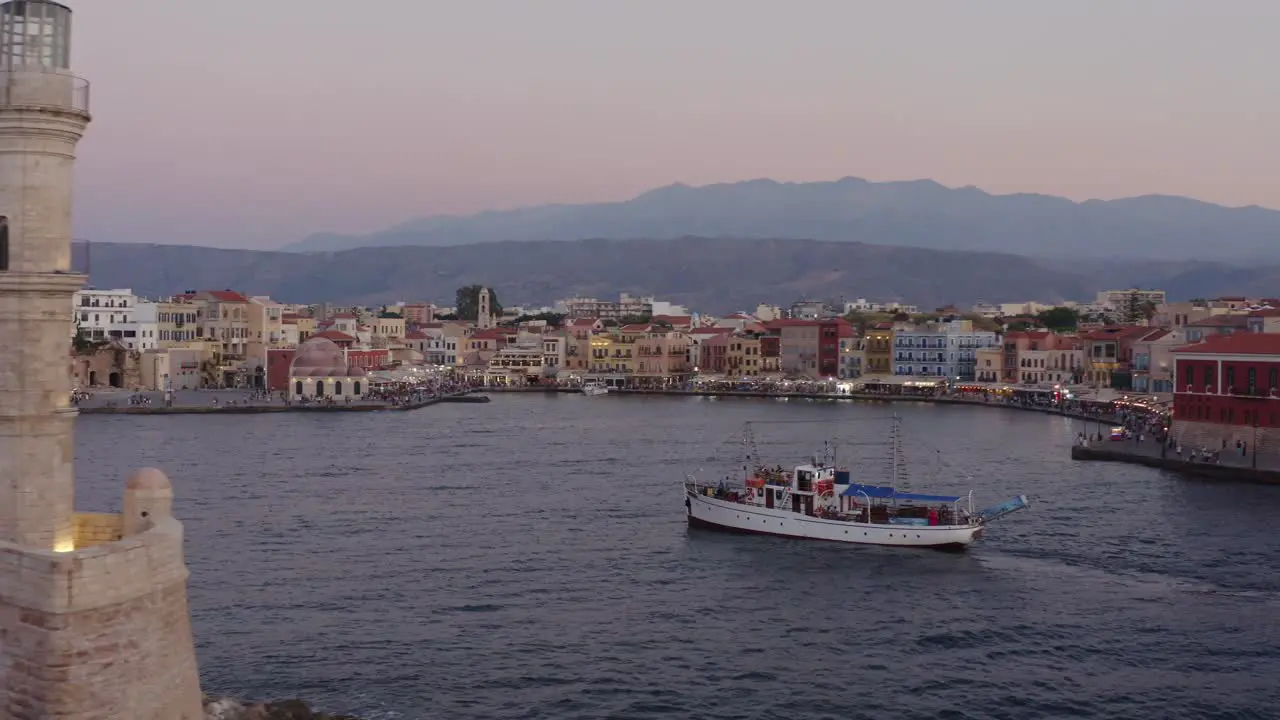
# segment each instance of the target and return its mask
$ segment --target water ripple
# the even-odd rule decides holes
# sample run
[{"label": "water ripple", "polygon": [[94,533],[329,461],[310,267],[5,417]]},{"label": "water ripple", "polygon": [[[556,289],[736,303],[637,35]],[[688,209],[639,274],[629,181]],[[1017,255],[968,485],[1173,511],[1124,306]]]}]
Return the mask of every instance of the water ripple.
[{"label": "water ripple", "polygon": [[[1280,538],[1273,528],[1280,506],[1277,489],[1190,481],[1145,468],[1071,462],[1066,451],[1079,428],[1063,418],[961,407],[902,405],[914,487],[942,492],[975,489],[983,506],[1025,491],[1035,506],[1000,522],[969,554],[951,555],[734,536],[686,529],[677,481],[700,466],[713,478],[742,462],[725,442],[748,419],[820,419],[825,424],[760,426],[761,442],[787,463],[821,449],[823,439],[866,428],[849,420],[886,414],[878,405],[669,398],[499,396],[489,405],[440,406],[409,414],[355,414],[320,422],[308,416],[86,416],[77,421],[80,504],[85,510],[116,510],[122,481],[136,466],[157,465],[172,475],[188,532],[192,606],[205,689],[253,697],[305,696],[327,709],[379,720],[500,718],[948,719],[1116,718],[1126,720],[1274,718],[1273,679],[1280,674]],[[874,477],[884,457],[861,447],[848,458]]]}]

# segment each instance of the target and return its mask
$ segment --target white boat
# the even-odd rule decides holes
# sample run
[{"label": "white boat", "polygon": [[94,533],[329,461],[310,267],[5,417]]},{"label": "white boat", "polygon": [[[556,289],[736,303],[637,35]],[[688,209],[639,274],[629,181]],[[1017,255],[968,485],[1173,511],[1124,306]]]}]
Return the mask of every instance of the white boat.
[{"label": "white boat", "polygon": [[816,460],[789,470],[757,466],[740,486],[726,478],[715,485],[700,483],[690,475],[684,485],[688,524],[731,531],[860,544],[962,550],[983,536],[987,522],[1029,506],[1023,494],[1001,505],[974,513],[972,491],[964,495],[938,495],[902,491],[890,486],[853,483],[850,470]]},{"label": "white boat", "polygon": [[593,396],[604,395],[609,392],[608,386],[599,381],[590,381],[583,384],[581,388],[582,395]]}]

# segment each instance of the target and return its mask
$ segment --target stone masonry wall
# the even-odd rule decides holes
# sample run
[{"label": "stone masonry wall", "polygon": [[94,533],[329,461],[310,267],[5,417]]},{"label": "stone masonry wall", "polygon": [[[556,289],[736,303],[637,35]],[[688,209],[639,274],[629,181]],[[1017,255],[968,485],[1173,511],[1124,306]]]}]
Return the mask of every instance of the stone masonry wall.
[{"label": "stone masonry wall", "polygon": [[[1171,429],[1173,437],[1182,445],[1185,451],[1201,448],[1226,452],[1234,451],[1237,441],[1248,443],[1252,455],[1255,435],[1255,429],[1251,426],[1235,426],[1204,422],[1175,419]],[[1260,453],[1280,455],[1280,429],[1260,427],[1256,429],[1257,449]],[[1226,447],[1222,447],[1225,439]]]},{"label": "stone masonry wall", "polygon": [[160,518],[150,530],[119,541],[69,553],[43,552],[0,543],[0,718],[7,720],[200,720],[203,714],[186,594],[187,570],[182,556],[182,525],[172,518]]},{"label": "stone masonry wall", "polygon": [[73,516],[75,544],[76,548],[86,548],[105,543],[119,541],[122,537],[123,524],[122,517],[118,514],[104,513],[78,513]]}]

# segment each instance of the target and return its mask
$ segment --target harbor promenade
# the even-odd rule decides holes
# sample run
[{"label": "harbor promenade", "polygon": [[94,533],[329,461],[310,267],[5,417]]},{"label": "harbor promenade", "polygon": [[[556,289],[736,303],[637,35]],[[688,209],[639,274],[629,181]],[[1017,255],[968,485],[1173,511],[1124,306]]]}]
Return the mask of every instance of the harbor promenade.
[{"label": "harbor promenade", "polygon": [[277,394],[267,398],[256,397],[250,390],[183,390],[174,392],[172,403],[166,404],[163,392],[99,391],[77,405],[80,414],[126,414],[141,415],[164,414],[250,414],[300,412],[348,412],[409,411],[441,403],[481,403],[490,401],[487,396],[476,394],[480,389],[471,388],[441,395],[425,394],[408,398],[400,403],[383,400],[361,400],[331,404],[317,403],[285,403]]}]

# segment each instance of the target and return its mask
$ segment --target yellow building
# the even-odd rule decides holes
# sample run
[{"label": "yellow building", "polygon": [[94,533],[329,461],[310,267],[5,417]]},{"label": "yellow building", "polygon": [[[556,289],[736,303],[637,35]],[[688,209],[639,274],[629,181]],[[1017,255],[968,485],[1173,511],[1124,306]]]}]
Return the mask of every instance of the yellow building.
[{"label": "yellow building", "polygon": [[375,347],[389,347],[399,345],[406,334],[406,319],[397,317],[376,317],[369,320],[370,342]]},{"label": "yellow building", "polygon": [[759,337],[753,334],[743,334],[730,337],[728,343],[726,358],[726,375],[730,377],[755,377],[760,375],[763,369],[761,351],[761,342]]},{"label": "yellow building", "polygon": [[867,329],[864,347],[865,358],[863,368],[863,375],[882,375],[887,376],[893,374],[893,347],[895,333],[890,323],[882,323]]}]

